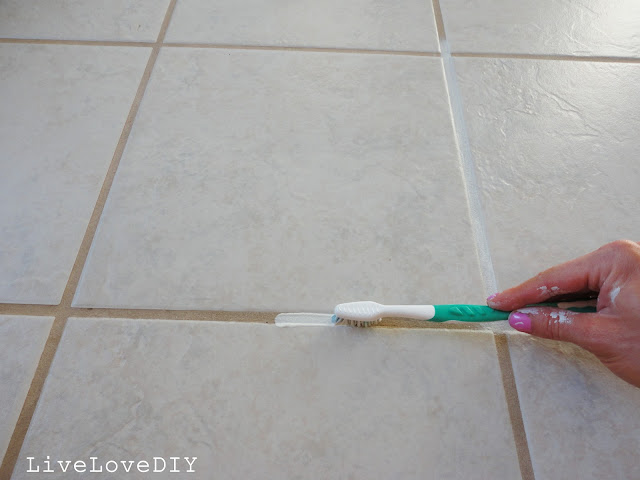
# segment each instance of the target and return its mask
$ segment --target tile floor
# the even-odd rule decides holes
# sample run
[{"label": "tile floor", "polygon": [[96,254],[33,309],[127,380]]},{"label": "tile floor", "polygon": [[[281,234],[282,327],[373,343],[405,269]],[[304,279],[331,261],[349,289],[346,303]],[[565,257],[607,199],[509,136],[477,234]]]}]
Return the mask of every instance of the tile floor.
[{"label": "tile floor", "polygon": [[[127,475],[137,478],[536,478],[640,478],[640,391],[614,377],[584,350],[514,333],[504,322],[483,327],[446,324],[433,328],[278,327],[272,323],[277,312],[330,312],[336,303],[366,298],[395,303],[482,303],[488,294],[528,278],[544,268],[619,238],[640,239],[640,162],[640,6],[635,0],[509,2],[505,0],[254,1],[7,0],[0,2],[0,390],[0,479],[37,478],[51,458],[54,478],[66,477],[63,461],[97,461],[95,477],[121,478],[129,461],[151,463],[147,474],[138,462]],[[168,463],[162,473],[153,473],[154,456]],[[191,474],[184,458],[197,457]]]}]

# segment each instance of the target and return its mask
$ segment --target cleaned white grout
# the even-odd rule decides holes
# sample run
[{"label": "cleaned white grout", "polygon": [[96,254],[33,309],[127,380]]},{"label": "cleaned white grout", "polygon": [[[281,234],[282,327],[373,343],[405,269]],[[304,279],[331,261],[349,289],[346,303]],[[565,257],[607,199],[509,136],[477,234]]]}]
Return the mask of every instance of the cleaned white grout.
[{"label": "cleaned white grout", "polygon": [[515,59],[534,60],[557,61],[572,61],[589,62],[612,63],[640,63],[640,58],[600,56],[580,56],[552,54],[537,54],[515,53],[506,53],[490,52],[486,53],[464,52],[455,52],[450,55],[454,57],[501,59]]},{"label": "cleaned white grout", "polygon": [[[446,86],[451,109],[453,125],[460,156],[460,165],[463,172],[463,179],[469,207],[471,224],[483,282],[486,294],[497,292],[497,284],[489,247],[479,188],[475,172],[475,166],[464,116],[463,104],[457,80],[454,62],[446,36],[439,0],[433,0],[433,6],[437,28]],[[502,379],[515,445],[522,480],[535,480],[535,475],[532,467],[531,456],[524,427],[518,394],[515,382],[509,348],[505,335],[492,331]]]},{"label": "cleaned white grout", "polygon": [[460,156],[461,166],[470,215],[470,221],[480,267],[486,297],[497,292],[497,283],[487,236],[486,225],[479,187],[475,171],[475,165],[464,115],[462,100],[456,76],[454,61],[446,38],[440,38],[441,56],[445,74],[446,86],[450,104],[455,134]]}]

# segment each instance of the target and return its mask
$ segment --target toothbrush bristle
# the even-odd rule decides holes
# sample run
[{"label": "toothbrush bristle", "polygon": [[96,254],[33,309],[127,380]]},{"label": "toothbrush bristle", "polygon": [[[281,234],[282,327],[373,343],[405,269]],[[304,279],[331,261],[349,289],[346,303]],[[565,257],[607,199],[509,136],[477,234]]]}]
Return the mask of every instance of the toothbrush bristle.
[{"label": "toothbrush bristle", "polygon": [[364,328],[372,326],[376,323],[380,322],[383,319],[379,318],[374,320],[355,320],[342,317],[336,317],[334,314],[335,320],[332,322],[335,324],[341,324],[349,326]]}]

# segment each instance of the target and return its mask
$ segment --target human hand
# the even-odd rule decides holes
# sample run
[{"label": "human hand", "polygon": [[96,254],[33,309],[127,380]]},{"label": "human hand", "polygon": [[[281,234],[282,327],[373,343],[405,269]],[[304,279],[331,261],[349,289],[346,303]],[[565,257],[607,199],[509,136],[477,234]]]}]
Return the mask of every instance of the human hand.
[{"label": "human hand", "polygon": [[[640,244],[633,241],[621,240],[607,244],[593,252],[549,269],[520,285],[491,296],[486,301],[491,308],[508,311],[515,310],[509,317],[509,323],[513,328],[539,337],[570,342],[582,347],[596,355],[598,359],[616,375],[634,385],[640,387]],[[597,292],[597,313],[579,313],[547,307],[524,307],[530,304],[582,298]]]}]

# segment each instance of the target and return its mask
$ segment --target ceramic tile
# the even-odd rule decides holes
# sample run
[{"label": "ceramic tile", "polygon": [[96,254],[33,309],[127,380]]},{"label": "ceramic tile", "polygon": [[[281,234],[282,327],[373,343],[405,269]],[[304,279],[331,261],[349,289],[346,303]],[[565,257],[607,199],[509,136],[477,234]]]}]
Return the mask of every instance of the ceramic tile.
[{"label": "ceramic tile", "polygon": [[177,5],[166,38],[167,42],[202,42],[224,44],[350,48],[437,52],[439,49],[432,3],[415,0],[405,0],[400,2],[389,0],[359,0],[348,2],[337,0],[305,0],[294,2],[279,0],[264,2],[260,0],[243,0],[228,2],[211,2],[204,0],[181,0]]},{"label": "ceramic tile", "polygon": [[5,0],[0,3],[0,37],[50,39],[145,41],[156,41],[170,0],[112,0],[108,2],[93,0]]},{"label": "ceramic tile", "polygon": [[538,339],[522,334],[508,335],[517,388],[536,480],[564,478],[596,479],[609,478],[623,479],[640,478],[640,464],[637,457],[640,450],[640,389],[632,386],[615,376],[589,352],[571,344]]},{"label": "ceramic tile", "polygon": [[622,238],[640,239],[640,221],[635,213],[640,200],[640,164],[637,160],[640,149],[640,96],[636,93],[640,80],[640,64],[619,64],[511,59],[501,60],[457,58],[455,62],[465,108],[471,145],[475,159],[487,225],[487,230],[499,288],[504,289],[522,281],[551,266],[589,252],[610,241]]},{"label": "ceramic tile", "polygon": [[554,54],[578,56],[593,56],[640,57],[640,3],[635,0],[618,0],[614,2],[603,0],[558,1],[552,0],[541,0],[534,2],[515,2],[507,0],[440,0],[447,39],[453,52],[467,52],[543,54]]},{"label": "ceramic tile", "polygon": [[329,312],[339,302],[370,298],[389,303],[421,303],[484,300],[439,59],[428,57],[172,48],[161,51],[122,159],[74,300],[75,306],[95,306]]},{"label": "ceramic tile", "polygon": [[0,464],[5,453],[35,372],[53,321],[53,317],[4,316],[0,314],[0,386],[0,450]]},{"label": "ceramic tile", "polygon": [[[519,468],[492,334],[398,329],[355,329],[348,327],[304,327],[284,328],[256,323],[69,319],[17,463],[14,479],[29,478],[26,456],[67,460],[98,458],[97,462],[176,456],[198,457],[190,478],[404,478],[519,478]],[[62,478],[59,470],[48,478]]]},{"label": "ceramic tile", "polygon": [[150,49],[138,48],[26,45],[0,44],[0,135],[2,175],[0,181],[0,302],[58,304],[60,300],[97,197],[146,64]]}]

